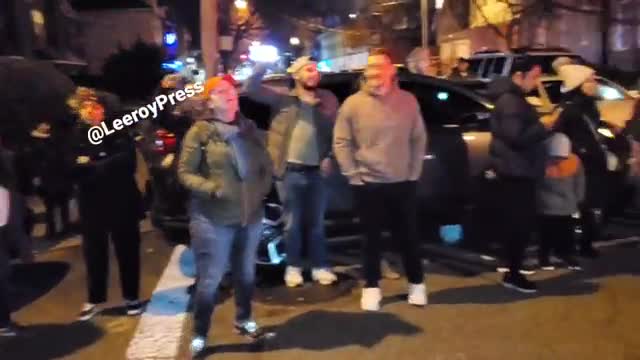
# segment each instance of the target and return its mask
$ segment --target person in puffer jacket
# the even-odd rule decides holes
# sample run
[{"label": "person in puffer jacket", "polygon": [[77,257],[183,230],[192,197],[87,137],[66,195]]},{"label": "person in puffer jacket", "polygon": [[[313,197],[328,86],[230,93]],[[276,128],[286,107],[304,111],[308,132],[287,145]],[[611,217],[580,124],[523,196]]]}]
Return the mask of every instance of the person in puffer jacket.
[{"label": "person in puffer jacket", "polygon": [[262,338],[264,334],[253,319],[251,305],[255,283],[255,265],[262,227],[263,209],[262,201],[271,189],[273,172],[271,160],[254,123],[243,117],[239,111],[238,96],[233,78],[227,76],[211,78],[206,82],[202,94],[196,99],[194,116],[196,121],[187,133],[183,141],[178,167],[178,179],[191,192],[189,208],[191,241],[194,253],[198,278],[194,296],[194,334],[191,344],[192,355],[198,355],[204,350],[215,303],[216,293],[229,263],[232,269],[236,308],[235,331],[252,339]]},{"label": "person in puffer jacket", "polygon": [[580,270],[580,266],[574,257],[575,247],[573,232],[574,226],[573,216],[579,213],[580,204],[584,201],[586,188],[585,172],[579,157],[571,151],[571,142],[565,134],[556,133],[547,141],[548,157],[544,179],[537,186],[537,205],[539,217],[539,264],[542,270],[551,270],[555,269],[550,260],[551,250],[561,259],[565,266],[572,270]]}]

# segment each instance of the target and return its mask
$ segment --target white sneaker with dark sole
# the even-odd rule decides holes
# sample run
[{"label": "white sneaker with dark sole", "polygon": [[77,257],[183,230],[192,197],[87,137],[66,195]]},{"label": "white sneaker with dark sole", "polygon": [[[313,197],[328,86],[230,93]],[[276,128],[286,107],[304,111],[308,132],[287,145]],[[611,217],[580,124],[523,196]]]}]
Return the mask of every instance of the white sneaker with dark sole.
[{"label": "white sneaker with dark sole", "polygon": [[408,302],[410,305],[422,307],[427,305],[428,301],[426,285],[424,284],[409,284],[408,293]]},{"label": "white sneaker with dark sole", "polygon": [[87,321],[91,319],[100,312],[100,310],[96,304],[86,303],[85,303],[82,308],[77,318],[78,321]]}]

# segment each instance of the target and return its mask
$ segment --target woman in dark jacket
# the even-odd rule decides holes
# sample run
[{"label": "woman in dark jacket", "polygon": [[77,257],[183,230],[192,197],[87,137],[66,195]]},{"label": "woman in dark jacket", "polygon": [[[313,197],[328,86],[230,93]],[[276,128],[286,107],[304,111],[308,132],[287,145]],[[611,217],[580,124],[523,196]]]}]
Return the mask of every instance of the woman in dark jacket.
[{"label": "woman in dark jacket", "polygon": [[88,299],[77,318],[82,321],[88,320],[98,313],[98,305],[107,301],[109,258],[109,237],[113,242],[120,272],[120,279],[125,302],[127,315],[139,315],[142,311],[142,304],[139,300],[140,254],[140,236],[139,225],[141,206],[141,196],[135,182],[136,158],[135,143],[124,129],[103,138],[102,143],[96,145],[89,143],[87,138],[89,127],[98,125],[103,121],[114,121],[118,113],[112,109],[117,107],[116,100],[106,95],[84,102],[83,108],[79,112],[81,119],[74,130],[74,156],[73,177],[78,186],[78,201],[83,242],[83,252],[88,278]]},{"label": "woman in dark jacket", "polygon": [[[70,224],[69,205],[73,187],[71,176],[70,162],[68,158],[67,144],[58,136],[58,132],[52,133],[48,130],[48,124],[41,124],[31,132],[32,144],[31,162],[33,167],[32,174],[36,193],[41,197],[45,205],[46,237],[50,238],[68,233]],[[63,228],[56,230],[55,213],[59,209]]]},{"label": "woman in dark jacket", "polygon": [[180,181],[191,193],[189,209],[191,238],[196,261],[198,280],[194,297],[194,336],[191,343],[191,350],[194,355],[199,354],[205,346],[217,290],[229,264],[232,269],[236,308],[235,331],[252,339],[261,338],[264,334],[253,319],[251,304],[255,278],[255,264],[262,226],[263,208],[262,201],[271,188],[272,168],[270,159],[254,124],[239,113],[238,98],[233,79],[229,77],[208,79],[202,93],[196,101],[202,109],[195,122],[184,138],[178,166],[178,176]]},{"label": "woman in dark jacket", "polygon": [[579,65],[565,65],[559,68],[559,74],[563,81],[563,91],[565,95],[561,105],[562,111],[554,127],[555,131],[564,133],[570,138],[573,147],[572,151],[577,154],[584,166],[586,178],[586,196],[581,208],[581,216],[583,228],[583,232],[580,244],[580,251],[583,256],[590,257],[596,257],[597,253],[593,246],[593,241],[598,240],[601,234],[602,220],[602,213],[607,202],[606,191],[608,176],[608,152],[597,131],[600,121],[600,114],[596,104],[596,98],[598,85],[595,79],[595,71],[585,66]]}]

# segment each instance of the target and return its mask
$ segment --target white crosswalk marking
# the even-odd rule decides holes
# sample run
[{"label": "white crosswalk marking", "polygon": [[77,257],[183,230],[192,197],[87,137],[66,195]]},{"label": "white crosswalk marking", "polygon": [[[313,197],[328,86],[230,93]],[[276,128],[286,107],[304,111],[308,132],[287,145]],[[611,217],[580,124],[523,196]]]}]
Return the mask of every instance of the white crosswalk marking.
[{"label": "white crosswalk marking", "polygon": [[184,263],[184,254],[187,249],[184,245],[178,245],[174,250],[166,268],[156,287],[144,314],[142,315],[134,336],[128,347],[126,356],[127,360],[174,359],[178,355],[183,328],[187,317],[187,309],[189,298],[186,289],[194,280],[183,273],[185,269],[181,269],[181,259]]}]

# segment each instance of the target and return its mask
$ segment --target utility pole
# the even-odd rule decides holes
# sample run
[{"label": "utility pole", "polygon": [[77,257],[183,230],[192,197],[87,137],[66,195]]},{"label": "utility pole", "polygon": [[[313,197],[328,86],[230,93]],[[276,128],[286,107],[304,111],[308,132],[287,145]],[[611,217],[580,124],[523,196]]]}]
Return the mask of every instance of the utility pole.
[{"label": "utility pole", "polygon": [[200,0],[201,35],[201,41],[202,57],[205,64],[206,76],[211,77],[216,76],[218,72],[219,50],[218,21],[218,0]]},{"label": "utility pole", "polygon": [[429,48],[429,32],[430,34],[429,27],[430,29],[429,22],[429,0],[420,0],[420,5],[421,27],[421,44],[423,48]]},{"label": "utility pole", "polygon": [[611,5],[610,0],[602,0],[601,25],[601,47],[602,45],[601,54],[601,60],[603,65],[608,65],[609,61],[609,31],[611,23]]}]

